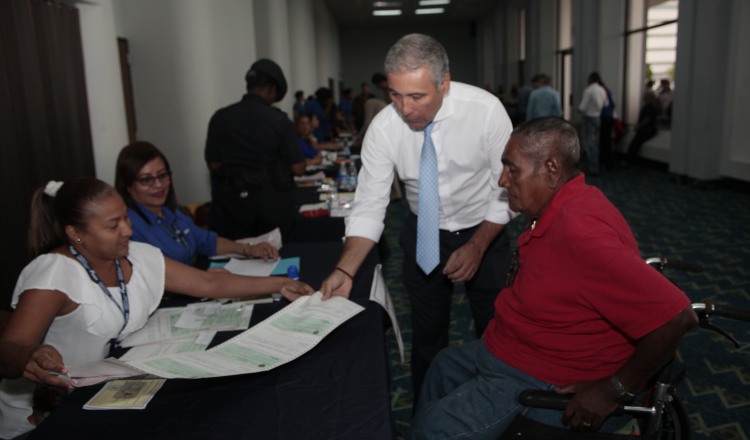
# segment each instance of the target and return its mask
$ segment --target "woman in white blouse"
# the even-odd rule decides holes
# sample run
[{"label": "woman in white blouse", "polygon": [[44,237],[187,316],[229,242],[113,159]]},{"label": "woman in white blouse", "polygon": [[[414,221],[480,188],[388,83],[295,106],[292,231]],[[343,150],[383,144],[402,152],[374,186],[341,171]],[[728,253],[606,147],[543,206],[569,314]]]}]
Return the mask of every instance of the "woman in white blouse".
[{"label": "woman in white blouse", "polygon": [[[12,305],[15,309],[0,340],[0,438],[10,439],[28,432],[44,419],[55,402],[38,402],[37,396],[53,396],[73,386],[61,376],[67,375],[67,365],[77,365],[104,358],[109,354],[110,344],[141,328],[159,304],[165,289],[197,297],[238,297],[279,292],[289,300],[314,293],[308,284],[280,277],[247,277],[218,272],[201,271],[162,256],[158,248],[143,243],[129,242],[132,231],[125,203],[114,188],[94,178],[77,178],[64,182],[51,182],[33,194],[29,243],[34,260],[22,271],[12,297]],[[37,387],[47,388],[41,393],[34,391]]]}]

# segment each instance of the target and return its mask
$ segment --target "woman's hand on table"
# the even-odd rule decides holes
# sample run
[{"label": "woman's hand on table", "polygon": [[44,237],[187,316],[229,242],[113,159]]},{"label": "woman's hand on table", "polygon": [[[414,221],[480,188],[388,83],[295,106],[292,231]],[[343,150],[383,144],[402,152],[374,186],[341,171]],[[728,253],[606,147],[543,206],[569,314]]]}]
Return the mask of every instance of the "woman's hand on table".
[{"label": "woman's hand on table", "polygon": [[32,354],[27,363],[24,370],[23,377],[29,381],[41,383],[57,387],[70,389],[75,388],[67,377],[68,371],[59,352],[53,347],[49,345],[40,345]]},{"label": "woman's hand on table", "polygon": [[251,256],[257,258],[261,258],[264,260],[277,260],[279,257],[278,249],[269,243],[267,242],[264,242],[253,245],[248,244],[244,245],[242,254],[245,256]]},{"label": "woman's hand on table", "polygon": [[290,301],[294,301],[302,296],[312,295],[315,291],[312,287],[305,283],[297,280],[286,279],[280,291],[283,296]]}]

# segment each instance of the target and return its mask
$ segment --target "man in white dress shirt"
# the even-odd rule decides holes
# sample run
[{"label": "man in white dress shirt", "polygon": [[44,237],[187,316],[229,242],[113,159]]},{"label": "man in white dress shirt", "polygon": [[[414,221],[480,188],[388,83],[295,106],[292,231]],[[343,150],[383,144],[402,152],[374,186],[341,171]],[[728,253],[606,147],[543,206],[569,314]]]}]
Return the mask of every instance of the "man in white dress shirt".
[{"label": "man in white dress shirt", "polygon": [[600,117],[602,110],[608,103],[608,99],[607,92],[603,85],[600,75],[596,72],[592,72],[588,78],[588,85],[583,94],[579,109],[583,116],[582,139],[582,144],[587,156],[587,165],[586,170],[590,176],[597,176],[599,173],[599,145],[600,127],[601,121]]},{"label": "man in white dress shirt", "polygon": [[[401,38],[387,53],[385,65],[392,104],[379,112],[367,130],[362,149],[362,163],[352,216],[347,218],[345,246],[337,267],[323,283],[321,290],[325,296],[336,295],[348,296],[354,277],[362,262],[381,236],[395,169],[405,186],[410,212],[404,222],[400,243],[404,253],[403,278],[411,299],[413,336],[411,367],[416,401],[425,373],[432,359],[448,342],[451,299],[455,284],[465,283],[478,337],[483,332],[492,316],[494,299],[502,287],[510,257],[509,240],[503,226],[516,215],[508,207],[506,192],[496,184],[502,171],[501,157],[512,130],[511,122],[504,108],[495,96],[477,87],[451,81],[447,53],[439,42],[427,35],[411,34]],[[425,128],[429,125],[436,155],[439,204],[439,251],[436,243],[435,252],[440,254],[437,266],[426,273],[416,262],[418,208],[420,192],[420,158],[425,140]]]}]

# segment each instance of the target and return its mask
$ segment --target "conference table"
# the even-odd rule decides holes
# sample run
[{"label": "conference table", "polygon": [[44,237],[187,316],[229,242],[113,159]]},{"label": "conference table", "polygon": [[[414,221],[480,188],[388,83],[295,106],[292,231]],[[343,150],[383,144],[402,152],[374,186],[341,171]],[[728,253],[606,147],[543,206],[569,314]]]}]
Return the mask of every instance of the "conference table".
[{"label": "conference table", "polygon": [[[342,217],[331,217],[327,215],[319,217],[305,217],[298,213],[294,226],[287,242],[294,243],[303,243],[327,241],[341,241],[345,234],[345,219]],[[320,203],[320,194],[315,186],[308,186],[306,187],[299,187],[292,189],[292,195],[297,211],[302,206],[306,204],[311,204]],[[385,262],[391,255],[390,248],[384,235],[380,239],[376,246],[378,253],[381,262]]]},{"label": "conference table", "polygon": [[298,212],[292,232],[286,242],[301,243],[335,241],[340,241],[345,234],[345,221],[343,217],[331,217],[327,215],[319,217],[306,217],[299,213],[299,209],[302,205],[321,203],[320,194],[315,187],[298,187],[291,190],[295,208]]},{"label": "conference table", "polygon": [[[381,306],[368,300],[375,266],[378,262],[377,251],[372,251],[355,278],[350,299],[366,309],[341,325],[310,351],[297,359],[267,372],[209,379],[168,379],[144,410],[83,410],[83,406],[103,385],[97,385],[76,389],[64,399],[62,404],[32,433],[29,439],[345,439],[391,439],[396,436],[390,407],[390,390],[385,331],[389,324],[387,316]],[[281,250],[282,257],[300,257],[300,279],[317,288],[335,266],[342,248],[341,240],[334,242],[308,243],[287,243]],[[279,302],[255,305],[250,325],[255,325],[289,303],[285,299]],[[220,332],[211,345],[223,342],[239,332]]]}]

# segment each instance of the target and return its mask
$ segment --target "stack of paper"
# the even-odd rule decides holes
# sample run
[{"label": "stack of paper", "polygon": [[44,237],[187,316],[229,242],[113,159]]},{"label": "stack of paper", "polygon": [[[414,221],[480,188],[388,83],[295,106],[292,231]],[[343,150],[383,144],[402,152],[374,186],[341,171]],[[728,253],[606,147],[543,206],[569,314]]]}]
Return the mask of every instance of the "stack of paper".
[{"label": "stack of paper", "polygon": [[124,347],[132,347],[121,359],[126,360],[143,359],[177,353],[182,353],[205,350],[212,340],[217,331],[246,330],[249,324],[253,309],[253,304],[243,303],[222,304],[217,301],[192,303],[186,307],[158,309],[149,319],[144,327],[129,335],[119,343]]},{"label": "stack of paper", "polygon": [[149,374],[162,378],[209,378],[267,371],[297,358],[317,345],[326,336],[341,324],[362,311],[363,307],[342,297],[337,296],[323,302],[320,291],[313,295],[302,297],[255,326],[235,337],[206,351],[170,354],[141,360],[119,361],[115,359],[108,359],[81,366],[69,367],[69,374],[75,386],[89,385],[105,380]]},{"label": "stack of paper", "polygon": [[[279,228],[275,228],[274,230],[260,236],[247,238],[236,240],[239,243],[254,245],[263,242],[267,242],[278,249],[282,249],[282,237]],[[224,255],[218,255],[210,257],[211,260],[225,260],[231,258],[246,258],[245,256],[238,254],[226,254]]]},{"label": "stack of paper", "polygon": [[94,410],[121,409],[144,409],[148,403],[165,382],[165,379],[151,379],[147,380],[116,380],[108,383],[82,407],[85,409]]}]

